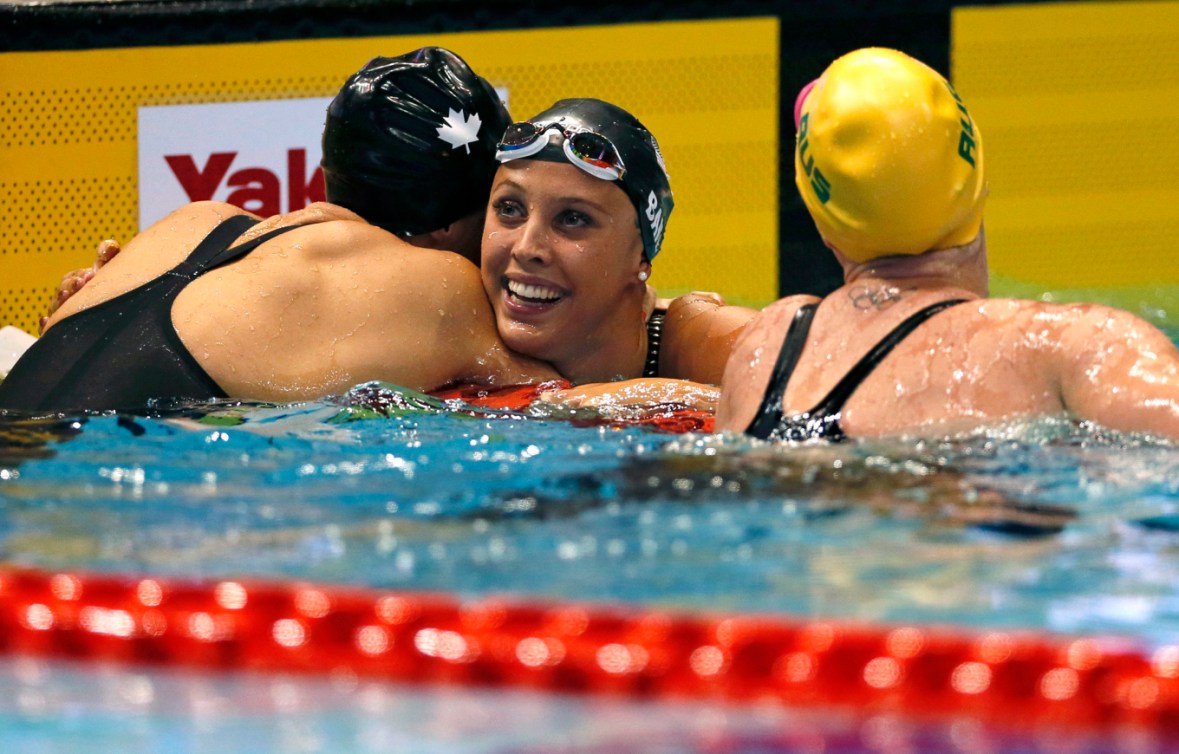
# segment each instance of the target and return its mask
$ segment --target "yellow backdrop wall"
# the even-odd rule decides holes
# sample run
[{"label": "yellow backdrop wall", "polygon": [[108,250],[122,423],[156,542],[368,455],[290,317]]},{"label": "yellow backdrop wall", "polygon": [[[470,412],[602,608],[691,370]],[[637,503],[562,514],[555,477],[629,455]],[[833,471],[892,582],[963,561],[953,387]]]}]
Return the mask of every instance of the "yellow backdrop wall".
[{"label": "yellow backdrop wall", "polygon": [[983,131],[991,192],[986,217],[991,267],[999,289],[1027,293],[1049,289],[1087,289],[1084,297],[1106,298],[1122,290],[1125,305],[1146,299],[1175,315],[1179,300],[1179,141],[1173,134],[1179,115],[1179,2],[1078,3],[956,9],[952,21],[952,78]]},{"label": "yellow backdrop wall", "polygon": [[127,241],[138,231],[137,112],[138,106],[331,96],[350,74],[376,55],[395,55],[429,44],[453,48],[493,84],[508,88],[512,113],[525,118],[567,95],[606,98],[637,114],[658,137],[670,171],[677,204],[651,281],[664,293],[701,289],[721,290],[737,303],[765,303],[774,298],[777,284],[778,132],[778,19],[766,18],[534,30],[176,47],[0,54],[4,117],[0,133],[0,203],[5,207],[3,245],[0,249],[0,324],[13,324],[33,332],[63,271],[92,263],[95,245],[105,237]]}]

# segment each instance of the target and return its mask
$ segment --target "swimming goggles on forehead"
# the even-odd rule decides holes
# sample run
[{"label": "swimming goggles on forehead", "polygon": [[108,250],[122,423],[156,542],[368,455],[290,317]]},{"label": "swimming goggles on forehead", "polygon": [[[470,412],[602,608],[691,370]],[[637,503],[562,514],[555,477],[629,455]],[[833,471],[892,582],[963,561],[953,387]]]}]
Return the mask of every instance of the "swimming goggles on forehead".
[{"label": "swimming goggles on forehead", "polygon": [[599,179],[610,181],[621,181],[626,172],[621,156],[612,142],[604,136],[584,128],[565,128],[559,123],[540,124],[529,122],[519,122],[509,126],[497,146],[496,159],[502,163],[535,155],[542,151],[549,143],[548,132],[553,129],[559,130],[564,137],[562,150],[570,163]]}]

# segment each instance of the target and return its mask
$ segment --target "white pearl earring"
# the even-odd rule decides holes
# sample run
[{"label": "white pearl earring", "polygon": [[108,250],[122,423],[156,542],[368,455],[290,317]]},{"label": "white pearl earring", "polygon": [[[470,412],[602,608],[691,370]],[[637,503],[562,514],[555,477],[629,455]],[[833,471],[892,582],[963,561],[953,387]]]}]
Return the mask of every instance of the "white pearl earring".
[{"label": "white pearl earring", "polygon": [[640,271],[638,274],[638,278],[640,282],[646,282],[649,277],[649,273],[646,271]]}]

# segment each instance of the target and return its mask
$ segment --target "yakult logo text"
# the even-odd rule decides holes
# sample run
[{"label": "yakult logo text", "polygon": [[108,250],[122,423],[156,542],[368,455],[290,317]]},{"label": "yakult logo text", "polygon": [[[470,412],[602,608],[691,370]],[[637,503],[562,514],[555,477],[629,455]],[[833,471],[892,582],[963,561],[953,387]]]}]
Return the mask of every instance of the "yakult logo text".
[{"label": "yakult logo text", "polygon": [[220,152],[211,154],[202,168],[191,155],[166,155],[164,159],[190,201],[199,201],[217,198],[220,189],[229,191],[223,200],[259,215],[267,216],[295,210],[325,198],[324,180],[321,168],[317,166],[308,179],[306,149],[287,149],[287,169],[284,177],[264,167],[246,167],[230,172],[238,156],[237,152]]},{"label": "yakult logo text", "polygon": [[148,107],[139,109],[139,177],[140,229],[146,228],[176,209],[192,201],[213,200],[229,202],[261,216],[288,212],[324,199],[320,140],[329,99],[305,99],[256,102]]}]

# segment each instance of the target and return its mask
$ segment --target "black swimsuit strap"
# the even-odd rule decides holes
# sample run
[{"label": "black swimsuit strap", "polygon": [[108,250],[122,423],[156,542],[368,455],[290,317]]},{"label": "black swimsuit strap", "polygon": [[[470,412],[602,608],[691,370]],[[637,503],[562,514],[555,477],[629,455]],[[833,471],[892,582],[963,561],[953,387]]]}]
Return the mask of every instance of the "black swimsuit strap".
[{"label": "black swimsuit strap", "polygon": [[0,405],[30,409],[105,409],[142,408],[158,397],[169,396],[203,400],[225,396],[225,392],[204,370],[177,335],[171,317],[172,306],[182,291],[205,271],[247,254],[262,242],[292,228],[284,228],[227,251],[227,247],[259,221],[240,214],[220,223],[186,255],[185,261],[135,288],[62,319],[34,344],[0,386]]},{"label": "black swimsuit strap", "polygon": [[231,248],[231,244],[244,233],[261,221],[246,215],[237,215],[224,221],[214,228],[183,261],[167,273],[191,280],[203,273],[234,261],[250,253],[260,245],[274,237],[301,226],[295,225],[283,227],[270,231],[247,242]]},{"label": "black swimsuit strap", "polygon": [[174,358],[185,366],[188,371],[209,386],[210,394],[223,398],[226,394],[191,353],[180,337],[171,316],[171,308],[179,294],[189,282],[205,273],[243,257],[269,239],[301,226],[295,225],[278,228],[232,248],[226,248],[237,238],[260,221],[245,215],[238,215],[222,222],[191,252],[185,260],[166,274],[180,278],[186,282],[178,283],[162,294],[159,299],[169,312],[160,323],[160,335],[169,346]]},{"label": "black swimsuit strap", "polygon": [[779,436],[795,439],[820,438],[837,441],[845,437],[839,422],[844,404],[860,384],[891,351],[920,325],[940,311],[963,302],[966,299],[955,299],[936,303],[921,309],[904,320],[869,351],[856,364],[812,410],[796,416],[788,427],[784,426],[782,405],[787,385],[804,345],[817,305],[803,306],[796,314],[787,333],[767,390],[757,414],[746,431],[749,435],[762,439]]},{"label": "black swimsuit strap", "polygon": [[657,311],[652,313],[647,322],[647,353],[642,377],[658,377],[662,334],[666,312]]},{"label": "black swimsuit strap", "polygon": [[859,360],[856,364],[809,414],[813,416],[838,416],[846,402],[862,382],[892,350],[919,326],[933,316],[942,311],[965,301],[967,299],[951,299],[930,305],[919,310],[905,319]]},{"label": "black swimsuit strap", "polygon": [[223,221],[210,232],[190,253],[187,258],[198,263],[206,264],[212,261],[219,253],[223,252],[241,235],[260,221],[247,215],[236,215]]},{"label": "black swimsuit strap", "polygon": [[818,304],[806,304],[798,309],[791,323],[772,371],[766,392],[754,418],[745,433],[760,439],[767,439],[782,421],[782,404],[787,384],[800,356],[817,309]]}]

